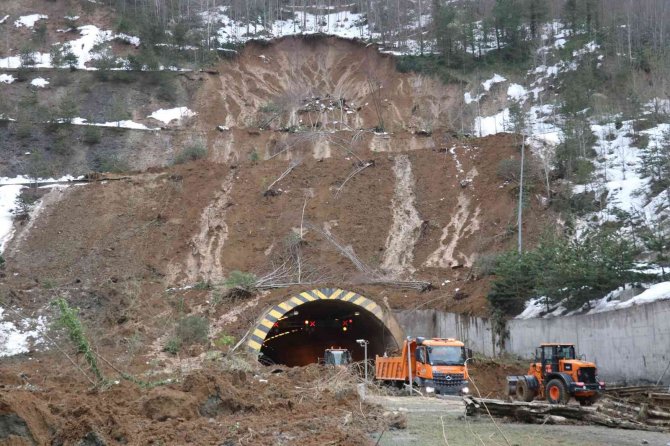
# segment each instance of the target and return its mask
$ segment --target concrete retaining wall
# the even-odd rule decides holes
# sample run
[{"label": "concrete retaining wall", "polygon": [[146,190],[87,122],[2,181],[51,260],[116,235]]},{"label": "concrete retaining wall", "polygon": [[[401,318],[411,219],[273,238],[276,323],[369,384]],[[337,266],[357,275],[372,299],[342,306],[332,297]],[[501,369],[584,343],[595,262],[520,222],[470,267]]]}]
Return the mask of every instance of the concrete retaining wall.
[{"label": "concrete retaining wall", "polygon": [[[662,301],[625,309],[590,315],[583,315],[545,319],[513,320],[508,322],[509,336],[505,343],[505,351],[528,359],[540,342],[559,342],[574,343],[579,353],[598,364],[600,376],[608,381],[637,383],[644,382],[655,382],[664,372],[670,361],[670,301]],[[396,317],[408,336],[457,337],[464,341],[474,350],[488,356],[499,354],[499,349],[494,344],[490,320],[430,310],[421,310],[413,312],[397,312]],[[670,369],[663,379],[663,384],[670,384]]]},{"label": "concrete retaining wall", "polygon": [[494,338],[489,320],[460,314],[429,310],[418,310],[414,311],[399,311],[395,313],[396,318],[407,336],[442,337],[454,337],[464,342],[472,349],[487,356],[494,356],[499,352],[499,348],[494,345]]}]

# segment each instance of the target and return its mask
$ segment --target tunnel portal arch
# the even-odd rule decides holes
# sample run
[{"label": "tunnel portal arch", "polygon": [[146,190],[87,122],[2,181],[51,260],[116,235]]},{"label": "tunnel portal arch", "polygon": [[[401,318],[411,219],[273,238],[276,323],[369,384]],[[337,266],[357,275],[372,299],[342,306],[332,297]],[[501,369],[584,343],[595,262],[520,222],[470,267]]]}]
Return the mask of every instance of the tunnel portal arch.
[{"label": "tunnel portal arch", "polygon": [[[392,350],[402,344],[405,335],[391,312],[386,310],[374,301],[355,292],[336,288],[322,288],[302,292],[291,297],[267,310],[262,316],[247,341],[247,348],[253,355],[260,356],[266,342],[272,340],[272,336],[268,337],[269,333],[275,333],[282,320],[289,318],[291,314],[301,311],[308,312],[315,311],[317,306],[321,314],[331,308],[336,312],[341,312],[346,307],[356,310],[356,314],[362,314],[361,318],[365,317],[369,324],[378,325],[387,338],[381,342],[385,345],[381,347],[380,341],[372,342],[377,348],[369,352],[371,358],[376,354],[380,354],[388,348]],[[365,333],[360,337],[375,336],[372,329]]]}]

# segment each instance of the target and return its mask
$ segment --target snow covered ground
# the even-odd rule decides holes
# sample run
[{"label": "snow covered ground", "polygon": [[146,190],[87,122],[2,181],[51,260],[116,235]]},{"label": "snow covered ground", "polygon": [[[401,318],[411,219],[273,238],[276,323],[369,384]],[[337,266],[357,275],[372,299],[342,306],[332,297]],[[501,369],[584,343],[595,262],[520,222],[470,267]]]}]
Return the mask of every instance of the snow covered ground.
[{"label": "snow covered ground", "polygon": [[[95,70],[95,68],[87,66],[88,63],[100,57],[98,50],[101,46],[114,39],[118,39],[135,46],[139,46],[140,42],[139,38],[122,34],[116,34],[109,30],[103,30],[93,25],[84,25],[77,28],[80,38],[59,44],[55,44],[62,48],[64,52],[70,52],[77,57],[77,61],[76,68],[84,70]],[[35,68],[53,68],[53,64],[50,53],[43,53],[35,52],[33,56]],[[0,58],[0,68],[15,69],[20,68],[22,63],[19,55]]]},{"label": "snow covered ground", "polygon": [[37,21],[45,19],[49,19],[47,15],[39,14],[32,14],[30,15],[22,16],[13,23],[17,28],[24,27],[29,28],[33,28]]},{"label": "snow covered ground", "polygon": [[148,118],[152,118],[156,120],[160,121],[167,125],[174,120],[182,120],[180,119],[191,117],[197,114],[186,107],[176,107],[178,108],[166,109],[160,109],[148,116]]},{"label": "snow covered ground", "polygon": [[[14,215],[12,211],[16,208],[16,201],[25,185],[35,181],[36,180],[25,176],[19,176],[14,178],[0,177],[0,255],[3,252],[7,244],[14,234]],[[56,179],[52,178],[46,179],[38,179],[37,182],[42,183],[54,183],[70,181],[82,178],[83,177],[76,178],[72,176],[66,176]]]},{"label": "snow covered ground", "polygon": [[24,186],[8,185],[4,186],[0,186],[0,254],[3,252],[6,245],[13,235],[14,231],[14,223],[12,210],[16,207],[16,200]]},{"label": "snow covered ground", "polygon": [[9,74],[0,74],[0,83],[4,83],[9,84],[13,83],[16,79],[13,75]]},{"label": "snow covered ground", "polygon": [[31,81],[31,85],[40,88],[45,88],[51,82],[43,78],[40,77],[36,78]]},{"label": "snow covered ground", "polygon": [[[667,191],[655,197],[649,197],[645,192],[649,190],[650,178],[644,178],[642,172],[642,160],[643,150],[636,146],[633,136],[636,132],[634,126],[636,121],[632,120],[623,122],[619,129],[614,122],[603,125],[594,124],[590,127],[597,138],[597,142],[595,146],[598,156],[594,162],[596,169],[594,176],[599,177],[601,181],[583,185],[578,185],[573,188],[573,193],[594,192],[597,198],[607,193],[606,207],[600,211],[585,217],[584,221],[603,223],[609,221],[616,221],[620,211],[643,214],[645,218],[653,220],[657,215],[659,206],[664,200],[668,202]],[[638,133],[649,138],[649,145],[660,145],[665,132],[670,132],[670,124],[663,123]]]},{"label": "snow covered ground", "polygon": [[40,333],[46,330],[46,318],[42,316],[35,318],[26,318],[22,319],[18,322],[9,321],[10,311],[0,307],[0,357],[6,357],[29,352],[35,344],[40,343]]},{"label": "snow covered ground", "polygon": [[151,128],[146,126],[146,125],[129,120],[114,121],[101,123],[89,122],[85,118],[76,117],[71,120],[70,124],[74,125],[103,127],[118,128],[137,130],[156,131],[160,130],[160,128]]},{"label": "snow covered ground", "polygon": [[633,290],[630,286],[618,288],[599,299],[592,301],[584,308],[570,312],[561,304],[552,305],[548,307],[544,297],[530,299],[526,304],[526,309],[515,319],[528,319],[541,317],[546,318],[579,314],[591,314],[622,309],[663,300],[670,300],[670,282],[666,281],[650,285],[645,290],[638,294],[633,295]]}]

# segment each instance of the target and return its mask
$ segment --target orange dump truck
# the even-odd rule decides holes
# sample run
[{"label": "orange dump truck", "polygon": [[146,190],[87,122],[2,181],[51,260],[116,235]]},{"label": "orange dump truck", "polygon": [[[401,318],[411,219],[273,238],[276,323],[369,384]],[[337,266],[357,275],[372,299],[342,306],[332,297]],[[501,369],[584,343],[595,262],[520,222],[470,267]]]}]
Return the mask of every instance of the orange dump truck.
[{"label": "orange dump truck", "polygon": [[468,383],[469,378],[466,361],[471,355],[471,351],[465,347],[462,342],[452,338],[437,338],[427,339],[419,337],[415,339],[408,338],[404,342],[401,355],[393,357],[384,357],[376,356],[375,365],[375,378],[390,384],[400,385],[407,384],[411,381],[413,385],[424,390],[428,393],[451,394],[469,394]]}]

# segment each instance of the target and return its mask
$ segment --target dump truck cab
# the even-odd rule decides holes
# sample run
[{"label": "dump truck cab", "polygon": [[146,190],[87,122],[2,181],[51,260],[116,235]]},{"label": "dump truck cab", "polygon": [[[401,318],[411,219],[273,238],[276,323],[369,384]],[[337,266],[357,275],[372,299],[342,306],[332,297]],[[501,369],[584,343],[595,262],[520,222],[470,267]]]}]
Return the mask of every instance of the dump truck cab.
[{"label": "dump truck cab", "polygon": [[376,378],[390,384],[411,384],[424,390],[428,393],[451,394],[464,394],[469,392],[468,387],[469,377],[465,360],[470,356],[470,352],[461,341],[451,338],[436,338],[428,339],[417,337],[418,338],[405,340],[401,355],[393,357],[376,357],[375,368]]},{"label": "dump truck cab", "polygon": [[432,387],[437,394],[456,394],[466,392],[469,377],[465,363],[469,353],[461,341],[451,338],[437,338],[429,339],[417,338],[417,344],[415,352],[416,366],[416,375],[415,384],[421,387],[425,387],[429,392]]},{"label": "dump truck cab", "polygon": [[530,401],[536,397],[543,399],[555,404],[566,404],[572,396],[582,405],[589,405],[596,401],[598,397],[605,389],[605,383],[598,379],[596,364],[577,358],[574,344],[560,343],[546,343],[541,345],[536,349],[534,361],[530,365],[527,375],[508,377],[508,394],[512,395],[516,394],[517,398],[524,401]]}]

